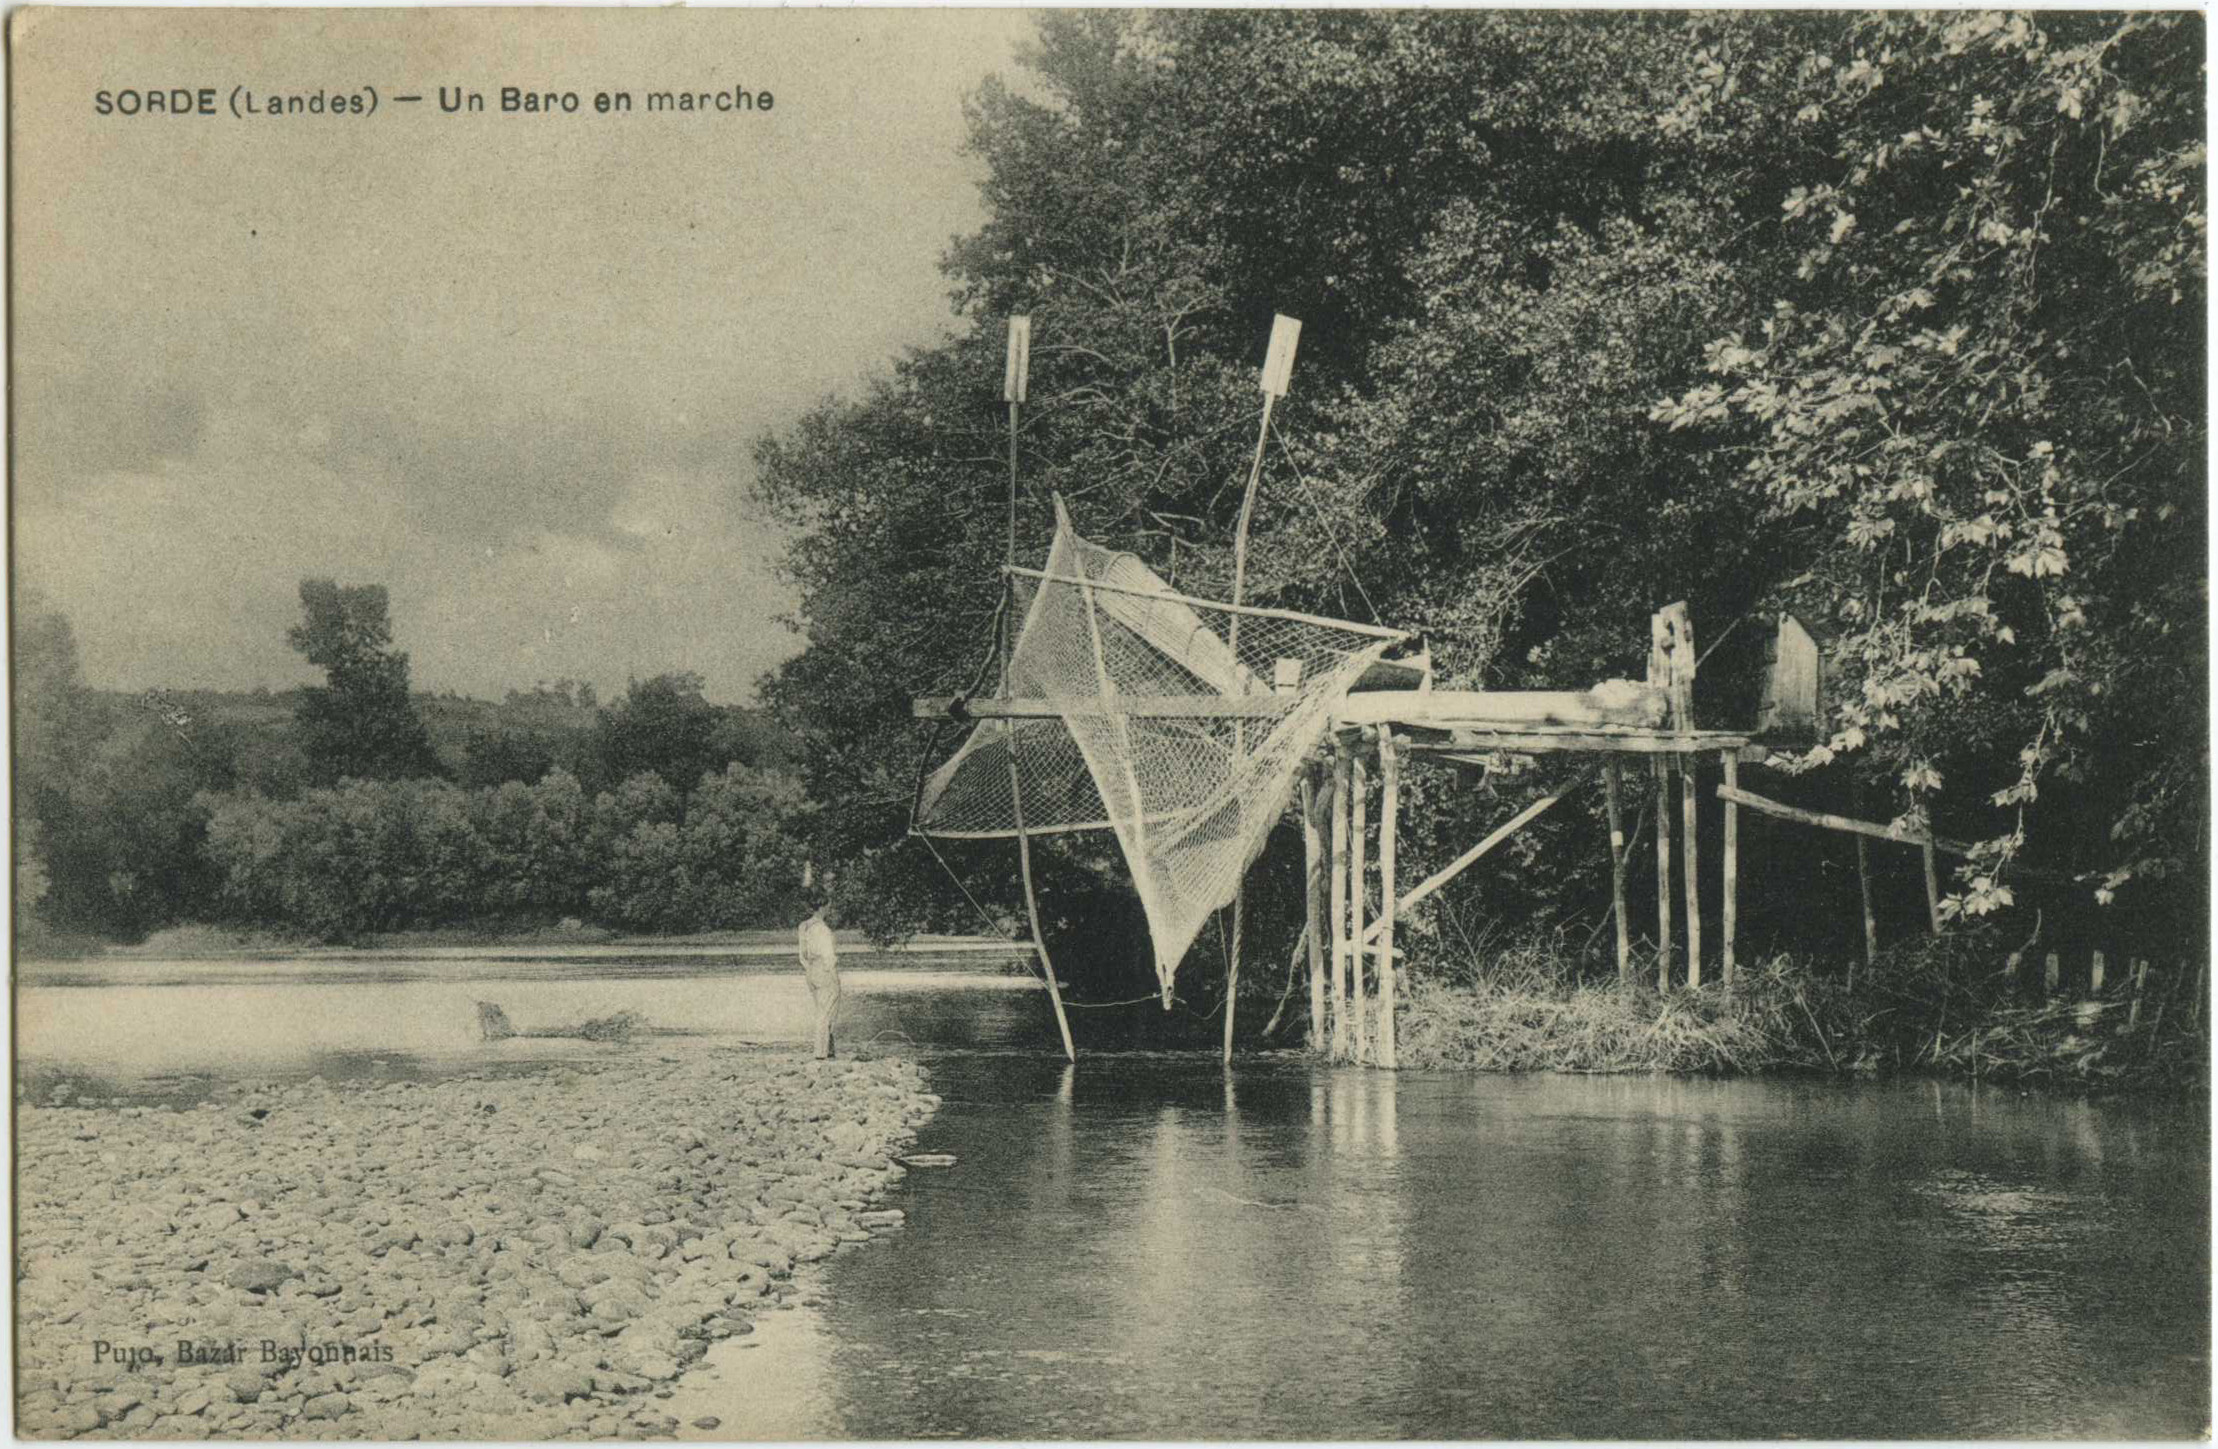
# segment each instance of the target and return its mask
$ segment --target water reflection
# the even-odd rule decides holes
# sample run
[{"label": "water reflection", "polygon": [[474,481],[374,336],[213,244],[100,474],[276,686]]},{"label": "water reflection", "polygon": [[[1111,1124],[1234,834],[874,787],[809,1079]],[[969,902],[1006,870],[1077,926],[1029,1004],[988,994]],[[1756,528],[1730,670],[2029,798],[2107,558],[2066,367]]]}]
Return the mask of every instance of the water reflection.
[{"label": "water reflection", "polygon": [[[2201,1434],[2209,1415],[2208,1110],[2093,1103],[1973,1086],[1434,1076],[1244,1058],[1228,1073],[1211,1054],[1059,1057],[1041,994],[1024,981],[855,972],[842,1041],[917,1044],[946,1103],[919,1146],[956,1155],[955,1169],[913,1172],[894,1192],[907,1227],[828,1266],[826,1306],[778,1314],[670,1401],[684,1422],[714,1414],[719,1438],[2157,1437]],[[442,971],[362,979],[18,989],[19,1073],[375,1069],[513,1062],[577,1044],[475,1042],[475,999],[497,999],[524,1028],[626,1009],[702,1034],[683,1043],[804,1039],[808,1003],[797,976],[718,963],[597,978],[507,965],[466,980]]]},{"label": "water reflection", "polygon": [[[908,1231],[834,1264],[826,1313],[840,1432],[857,1437],[1027,1437],[2015,1436],[2195,1433],[2207,1412],[2206,1189],[2178,1192],[2208,1157],[2197,1135],[2132,1112],[1930,1089],[1627,1080],[1457,1078],[1245,1063],[1229,1080],[1213,1061],[1156,1057],[1031,1066],[1021,1059],[940,1057],[933,1070],[948,1104],[926,1141],[963,1157],[958,1170],[905,1183]],[[2138,1170],[2121,1142],[2164,1143]]]}]

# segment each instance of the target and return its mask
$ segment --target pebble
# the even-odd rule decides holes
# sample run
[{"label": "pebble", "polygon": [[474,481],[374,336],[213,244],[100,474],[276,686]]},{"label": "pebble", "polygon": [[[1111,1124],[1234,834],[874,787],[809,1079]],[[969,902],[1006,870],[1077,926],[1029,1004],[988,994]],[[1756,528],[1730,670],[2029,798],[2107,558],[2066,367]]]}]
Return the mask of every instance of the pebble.
[{"label": "pebble", "polygon": [[[790,1300],[793,1268],[904,1220],[896,1210],[870,1208],[929,1113],[921,1069],[894,1059],[818,1062],[778,1053],[701,1049],[680,1056],[573,1064],[535,1073],[385,1084],[233,1083],[195,1110],[151,1110],[107,1100],[17,1104],[18,1432],[26,1438],[576,1439],[669,1436],[679,1422],[653,1406],[718,1337],[744,1342],[756,1314]],[[88,1364],[77,1346],[92,1339],[149,1346],[165,1361],[133,1371]],[[245,1346],[240,1363],[174,1364],[177,1341]],[[262,1339],[290,1351],[264,1364]]]}]

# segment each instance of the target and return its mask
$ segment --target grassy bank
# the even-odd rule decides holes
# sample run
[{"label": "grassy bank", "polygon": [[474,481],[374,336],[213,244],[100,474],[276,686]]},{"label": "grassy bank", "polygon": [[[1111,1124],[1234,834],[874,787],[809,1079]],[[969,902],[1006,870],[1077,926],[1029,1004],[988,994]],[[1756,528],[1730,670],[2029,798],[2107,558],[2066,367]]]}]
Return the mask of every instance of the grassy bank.
[{"label": "grassy bank", "polygon": [[1742,967],[1730,991],[1721,984],[1656,992],[1653,962],[1637,962],[1634,985],[1584,976],[1574,962],[1542,945],[1510,948],[1413,972],[1399,1014],[1400,1057],[1405,1066],[1505,1071],[1738,1073],[1783,1069],[1859,1075],[1908,1072],[2110,1089],[2191,1090],[2209,1085],[2208,1015],[2191,1011],[2191,983],[2161,978],[2148,988],[2136,1015],[2130,974],[2121,970],[2097,996],[2082,988],[2050,996],[2033,968],[2011,973],[1970,945],[1941,941],[1888,955],[1857,972],[1781,956]]}]

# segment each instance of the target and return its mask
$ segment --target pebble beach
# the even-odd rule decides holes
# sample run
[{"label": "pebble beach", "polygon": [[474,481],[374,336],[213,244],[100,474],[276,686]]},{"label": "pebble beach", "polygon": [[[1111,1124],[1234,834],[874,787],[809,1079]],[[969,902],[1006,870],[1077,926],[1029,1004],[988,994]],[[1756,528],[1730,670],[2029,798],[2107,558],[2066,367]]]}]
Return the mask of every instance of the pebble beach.
[{"label": "pebble beach", "polygon": [[790,1052],[708,1050],[422,1082],[237,1082],[190,1106],[17,1102],[17,1433],[36,1438],[626,1439],[672,1435],[679,1427],[661,1400],[713,1341],[751,1332],[753,1318],[796,1294],[795,1269],[900,1227],[901,1213],[873,1203],[905,1171],[894,1159],[937,1105],[916,1065],[896,1059],[813,1061]]}]

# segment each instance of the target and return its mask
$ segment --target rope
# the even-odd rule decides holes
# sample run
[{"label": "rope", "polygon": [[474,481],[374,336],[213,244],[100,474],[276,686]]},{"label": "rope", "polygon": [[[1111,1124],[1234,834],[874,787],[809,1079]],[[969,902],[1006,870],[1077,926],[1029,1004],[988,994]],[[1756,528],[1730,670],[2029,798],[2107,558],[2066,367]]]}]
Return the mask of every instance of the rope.
[{"label": "rope", "polygon": [[[1118,1001],[1093,1003],[1070,1001],[1065,1003],[1068,1009],[1102,1009],[1160,1002],[1159,992],[1151,992],[1142,996]],[[1173,999],[1175,1003],[1184,1004],[1185,998],[1174,995]]]},{"label": "rope", "polygon": [[1303,490],[1303,496],[1332,547],[1341,564],[1376,623],[1383,623],[1383,619],[1335,534],[1309,490],[1309,483],[1292,451],[1274,422],[1271,426],[1271,434],[1278,443]]},{"label": "rope", "polygon": [[[968,689],[957,697],[959,710],[961,702],[976,697],[988,671],[1001,652],[1001,636],[1006,626],[1007,606],[1011,591],[1005,588],[999,594],[992,618],[994,642],[992,649],[981,661]],[[921,753],[911,805],[911,830],[915,831],[924,787],[929,778],[933,761],[938,755],[942,736],[949,721],[932,724],[924,749]],[[1011,748],[1015,744],[1012,729]]]}]

